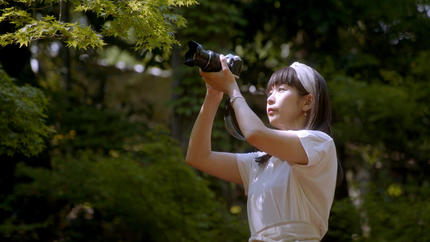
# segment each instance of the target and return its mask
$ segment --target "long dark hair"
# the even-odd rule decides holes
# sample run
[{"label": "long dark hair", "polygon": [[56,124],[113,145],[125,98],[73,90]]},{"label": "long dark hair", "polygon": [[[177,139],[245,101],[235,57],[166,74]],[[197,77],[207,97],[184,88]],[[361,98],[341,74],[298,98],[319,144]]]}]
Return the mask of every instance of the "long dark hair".
[{"label": "long dark hair", "polygon": [[[332,136],[331,122],[332,118],[329,95],[327,85],[325,79],[316,70],[312,68],[314,73],[316,88],[316,92],[314,95],[313,93],[314,99],[309,115],[307,115],[305,129],[316,130],[324,132],[330,136]],[[271,90],[275,86],[283,84],[296,88],[300,97],[310,94],[303,86],[294,68],[287,66],[273,73],[267,85],[267,92]],[[254,160],[260,164],[264,164],[270,159],[271,155],[267,154],[261,155]],[[343,180],[343,171],[338,160],[338,180]]]}]

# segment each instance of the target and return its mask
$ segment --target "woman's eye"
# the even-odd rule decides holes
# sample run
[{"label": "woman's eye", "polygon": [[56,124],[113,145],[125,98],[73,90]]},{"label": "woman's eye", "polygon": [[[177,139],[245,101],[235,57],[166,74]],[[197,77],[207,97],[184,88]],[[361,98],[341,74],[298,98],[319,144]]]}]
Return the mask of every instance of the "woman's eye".
[{"label": "woman's eye", "polygon": [[278,91],[280,92],[287,91],[289,87],[286,85],[282,85],[278,87]]}]

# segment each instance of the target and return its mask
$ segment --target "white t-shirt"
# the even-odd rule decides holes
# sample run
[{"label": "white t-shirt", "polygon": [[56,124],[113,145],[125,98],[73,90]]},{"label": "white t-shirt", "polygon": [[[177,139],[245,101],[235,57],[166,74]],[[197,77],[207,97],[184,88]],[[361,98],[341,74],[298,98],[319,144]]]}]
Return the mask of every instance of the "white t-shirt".
[{"label": "white t-shirt", "polygon": [[292,165],[275,157],[271,157],[265,164],[259,164],[253,159],[264,154],[260,152],[241,154],[237,154],[237,161],[245,192],[248,196],[247,205],[248,218],[251,234],[249,241],[320,241],[327,231],[329,214],[333,201],[336,183],[337,163],[336,149],[332,138],[323,132],[311,130],[292,131],[297,134],[308,157],[308,164],[304,165],[296,164]]}]

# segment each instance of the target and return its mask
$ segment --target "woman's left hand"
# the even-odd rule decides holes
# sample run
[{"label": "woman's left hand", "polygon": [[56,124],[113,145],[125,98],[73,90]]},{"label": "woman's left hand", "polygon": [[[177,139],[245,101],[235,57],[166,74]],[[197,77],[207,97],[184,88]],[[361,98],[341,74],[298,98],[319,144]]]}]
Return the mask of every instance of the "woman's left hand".
[{"label": "woman's left hand", "polygon": [[222,68],[222,70],[218,72],[204,72],[200,69],[200,74],[205,82],[211,86],[213,88],[219,91],[221,91],[227,94],[230,94],[237,85],[235,79],[228,66],[225,57],[222,55],[220,55],[220,60]]}]

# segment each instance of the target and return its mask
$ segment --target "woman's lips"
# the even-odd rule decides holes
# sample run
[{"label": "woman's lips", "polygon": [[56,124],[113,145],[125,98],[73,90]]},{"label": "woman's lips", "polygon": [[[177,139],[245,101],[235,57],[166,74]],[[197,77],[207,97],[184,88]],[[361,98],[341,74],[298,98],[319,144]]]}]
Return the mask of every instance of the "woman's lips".
[{"label": "woman's lips", "polygon": [[269,115],[273,115],[276,111],[276,109],[270,108],[269,109],[268,107],[267,112]]}]

